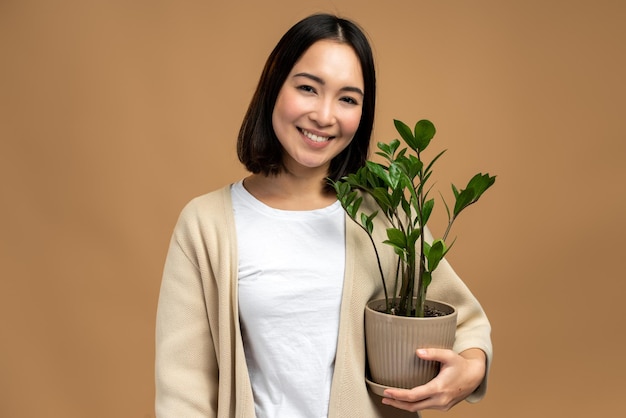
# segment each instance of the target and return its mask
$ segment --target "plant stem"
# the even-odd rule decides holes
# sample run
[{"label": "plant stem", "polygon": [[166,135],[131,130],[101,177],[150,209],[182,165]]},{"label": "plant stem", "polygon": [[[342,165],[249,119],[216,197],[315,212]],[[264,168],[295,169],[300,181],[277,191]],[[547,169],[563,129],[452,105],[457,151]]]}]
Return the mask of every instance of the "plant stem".
[{"label": "plant stem", "polygon": [[448,234],[450,231],[455,219],[454,215],[453,214],[449,220],[447,227],[443,236],[442,241],[446,242],[445,241],[447,238]]},{"label": "plant stem", "polygon": [[396,271],[395,274],[394,290],[393,294],[392,305],[395,305],[396,301],[396,298],[399,293],[398,292],[398,280],[400,275],[401,267],[402,262],[400,257],[397,257]]},{"label": "plant stem", "polygon": [[389,313],[390,307],[386,282],[381,263],[379,254],[374,240],[372,235],[368,233],[367,229],[362,225],[355,219],[349,216],[350,219],[363,230],[365,231],[371,243],[375,253],[378,268],[381,278],[383,285],[384,295],[385,299],[386,311]]},{"label": "plant stem", "polygon": [[378,251],[372,236],[369,233],[368,236],[373,247],[375,252],[378,269],[382,280],[385,300],[386,309],[388,312],[390,308],[389,305],[388,293],[385,279]]},{"label": "plant stem", "polygon": [[[426,261],[424,252],[425,244],[424,218],[423,214],[424,200],[424,183],[423,185],[424,172],[421,168],[418,173],[419,183],[415,191],[418,198],[417,200],[418,212],[418,222],[420,230],[420,235],[419,239],[420,245],[419,268],[417,283],[416,303],[415,312],[415,317],[423,317],[424,315],[425,291],[423,277],[426,270]],[[417,151],[417,157],[421,162],[421,156],[419,151]]]}]

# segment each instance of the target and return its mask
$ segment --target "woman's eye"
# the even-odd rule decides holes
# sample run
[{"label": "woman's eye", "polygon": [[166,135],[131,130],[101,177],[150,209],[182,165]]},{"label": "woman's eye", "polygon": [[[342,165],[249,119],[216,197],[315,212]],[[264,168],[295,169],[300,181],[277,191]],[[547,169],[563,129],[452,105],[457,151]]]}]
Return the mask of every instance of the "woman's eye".
[{"label": "woman's eye", "polygon": [[313,93],[315,92],[315,90],[312,86],[306,85],[302,85],[297,87],[299,88],[297,89],[303,90],[301,91]]},{"label": "woman's eye", "polygon": [[340,100],[343,101],[349,104],[356,105],[359,103],[353,98],[351,97],[344,97]]}]

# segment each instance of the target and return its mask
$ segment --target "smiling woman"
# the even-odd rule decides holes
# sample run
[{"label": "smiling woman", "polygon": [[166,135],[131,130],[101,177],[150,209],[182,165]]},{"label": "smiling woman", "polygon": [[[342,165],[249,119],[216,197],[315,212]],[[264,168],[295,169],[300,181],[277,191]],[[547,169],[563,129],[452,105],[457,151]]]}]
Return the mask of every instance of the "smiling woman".
[{"label": "smiling woman", "polygon": [[[237,155],[251,174],[236,183],[194,199],[183,209],[172,238],[163,275],[157,318],[156,377],[156,408],[158,417],[198,416],[219,417],[243,416],[305,418],[358,416],[363,417],[402,417],[423,408],[446,409],[470,395],[474,401],[484,396],[487,352],[474,347],[490,347],[489,322],[477,301],[450,268],[447,272],[445,294],[458,302],[462,346],[474,350],[472,356],[447,350],[431,351],[425,355],[446,365],[436,384],[388,394],[395,399],[385,401],[367,390],[364,379],[366,372],[363,321],[365,304],[383,293],[369,241],[360,228],[349,222],[328,179],[337,180],[361,168],[366,161],[374,117],[376,86],[373,56],[365,35],[354,22],[329,15],[314,15],[297,23],[284,35],[270,55],[240,129]],[[384,254],[383,265],[393,269],[394,253]]]},{"label": "smiling woman", "polygon": [[[361,116],[352,142],[335,158],[331,161],[328,177],[337,180],[362,166],[366,159],[373,125],[376,99],[376,79],[373,55],[369,43],[362,30],[354,22],[327,15],[314,15],[293,26],[280,40],[268,58],[240,130],[237,149],[240,160],[252,174],[279,174],[284,168],[282,155],[283,149],[276,135],[273,123],[273,113],[279,94],[287,83],[300,82],[300,87],[312,93],[316,87],[323,87],[327,80],[307,69],[295,70],[296,64],[301,64],[305,54],[312,45],[318,42],[335,44],[344,54],[355,54],[349,58],[358,60],[358,67],[352,63],[349,67],[357,84],[340,85],[345,101],[355,100],[360,107]],[[330,62],[323,61],[315,64],[320,71],[326,65],[325,71],[338,72],[345,67],[335,61],[334,69],[328,69]],[[324,189],[332,194],[332,188],[324,182]]]},{"label": "smiling woman", "polygon": [[307,50],[293,68],[278,95],[273,112],[272,121],[275,133],[283,149],[283,162],[286,173],[301,176],[307,175],[305,171],[324,179],[327,175],[331,161],[350,144],[358,128],[362,112],[363,90],[363,77],[358,58],[351,46],[333,41],[318,41]]}]

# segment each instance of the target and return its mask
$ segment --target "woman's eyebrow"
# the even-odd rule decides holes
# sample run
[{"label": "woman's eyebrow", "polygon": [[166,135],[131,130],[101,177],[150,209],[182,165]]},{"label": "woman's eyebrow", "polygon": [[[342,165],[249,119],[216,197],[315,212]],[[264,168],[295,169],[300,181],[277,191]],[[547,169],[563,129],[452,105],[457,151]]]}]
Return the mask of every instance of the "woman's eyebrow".
[{"label": "woman's eyebrow", "polygon": [[[301,72],[303,73],[298,73],[293,76],[294,77],[304,77],[312,80],[322,85],[325,85],[325,81],[319,77],[309,73]],[[356,87],[349,86],[345,86],[339,90],[344,91],[356,93],[362,95],[360,96],[364,96],[363,92],[360,88]]]}]

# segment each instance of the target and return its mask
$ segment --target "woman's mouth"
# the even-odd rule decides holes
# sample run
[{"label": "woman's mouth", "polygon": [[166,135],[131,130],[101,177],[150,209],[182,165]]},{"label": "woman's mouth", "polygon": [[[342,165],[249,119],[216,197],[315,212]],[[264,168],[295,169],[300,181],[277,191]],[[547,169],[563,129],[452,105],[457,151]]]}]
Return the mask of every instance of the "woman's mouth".
[{"label": "woman's mouth", "polygon": [[305,136],[312,141],[317,143],[326,142],[335,137],[330,136],[320,136],[308,131],[304,129],[300,129],[300,130],[304,136]]}]

